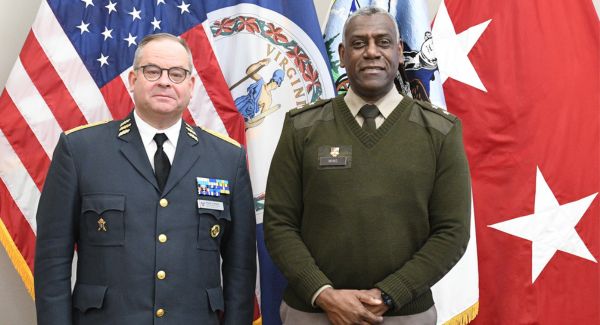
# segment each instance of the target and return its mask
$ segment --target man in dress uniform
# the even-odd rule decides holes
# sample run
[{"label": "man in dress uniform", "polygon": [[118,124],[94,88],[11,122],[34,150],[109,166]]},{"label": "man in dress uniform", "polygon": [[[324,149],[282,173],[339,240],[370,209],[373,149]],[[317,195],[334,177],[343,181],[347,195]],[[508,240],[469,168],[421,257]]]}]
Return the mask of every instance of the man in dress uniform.
[{"label": "man in dress uniform", "polygon": [[345,67],[350,84],[348,94],[288,112],[281,136],[272,161],[267,182],[264,221],[266,245],[273,259],[289,282],[280,311],[285,325],[370,324],[402,325],[408,324],[435,325],[437,316],[430,287],[452,268],[465,251],[469,238],[470,196],[469,170],[462,142],[461,123],[457,118],[427,103],[412,100],[396,91],[394,80],[403,52],[395,19],[383,9],[364,7],[348,18],[344,27],[342,43],[339,48],[341,65]]},{"label": "man in dress uniform", "polygon": [[[137,48],[129,81],[135,104],[134,110],[126,119],[81,127],[64,133],[60,137],[44,187],[37,212],[37,239],[35,265],[35,287],[37,316],[39,325],[99,324],[252,324],[256,268],[254,208],[245,152],[238,143],[226,137],[185,123],[181,115],[189,103],[194,84],[191,54],[186,42],[170,34],[156,34],[144,38]],[[75,288],[71,291],[71,266],[75,248],[78,254]]]}]

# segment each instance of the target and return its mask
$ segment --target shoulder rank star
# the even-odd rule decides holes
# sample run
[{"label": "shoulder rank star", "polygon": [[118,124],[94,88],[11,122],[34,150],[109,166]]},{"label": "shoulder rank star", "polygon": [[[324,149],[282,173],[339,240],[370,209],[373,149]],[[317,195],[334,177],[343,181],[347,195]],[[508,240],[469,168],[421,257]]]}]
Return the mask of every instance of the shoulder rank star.
[{"label": "shoulder rank star", "polygon": [[106,222],[101,216],[97,222],[98,224],[98,231],[107,231],[106,224]]}]

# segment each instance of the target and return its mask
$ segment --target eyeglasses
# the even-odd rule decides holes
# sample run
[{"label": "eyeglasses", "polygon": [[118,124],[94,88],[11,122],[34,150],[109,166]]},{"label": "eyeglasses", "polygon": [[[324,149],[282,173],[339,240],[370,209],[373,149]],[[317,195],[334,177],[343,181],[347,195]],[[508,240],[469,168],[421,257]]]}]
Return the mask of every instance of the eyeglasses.
[{"label": "eyeglasses", "polygon": [[186,79],[187,75],[192,73],[188,70],[180,67],[162,68],[152,64],[147,65],[135,68],[135,70],[141,69],[144,76],[148,81],[155,81],[161,78],[163,71],[167,71],[168,78],[174,83],[178,84],[182,82]]}]

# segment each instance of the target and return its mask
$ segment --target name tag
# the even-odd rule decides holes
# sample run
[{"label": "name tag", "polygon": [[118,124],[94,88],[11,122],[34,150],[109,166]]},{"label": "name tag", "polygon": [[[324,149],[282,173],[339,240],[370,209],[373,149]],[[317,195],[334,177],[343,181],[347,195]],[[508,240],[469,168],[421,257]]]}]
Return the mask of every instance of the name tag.
[{"label": "name tag", "polygon": [[202,208],[207,209],[224,211],[224,206],[223,202],[218,201],[202,200],[200,199],[196,202],[198,202],[198,208]]},{"label": "name tag", "polygon": [[347,157],[319,157],[319,165],[322,166],[346,166],[347,164]]},{"label": "name tag", "polygon": [[327,145],[318,147],[318,169],[344,169],[351,168],[352,160],[352,146],[348,145]]}]

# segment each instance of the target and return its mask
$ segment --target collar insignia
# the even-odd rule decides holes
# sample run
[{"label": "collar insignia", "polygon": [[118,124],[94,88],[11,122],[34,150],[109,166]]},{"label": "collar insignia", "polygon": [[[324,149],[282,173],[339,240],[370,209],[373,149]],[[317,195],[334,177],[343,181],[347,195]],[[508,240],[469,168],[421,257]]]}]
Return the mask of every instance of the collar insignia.
[{"label": "collar insignia", "polygon": [[185,123],[184,122],[185,126],[187,135],[195,141],[198,142],[198,138],[196,133],[195,131],[189,124]]}]

